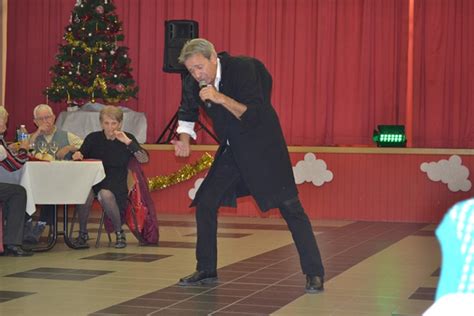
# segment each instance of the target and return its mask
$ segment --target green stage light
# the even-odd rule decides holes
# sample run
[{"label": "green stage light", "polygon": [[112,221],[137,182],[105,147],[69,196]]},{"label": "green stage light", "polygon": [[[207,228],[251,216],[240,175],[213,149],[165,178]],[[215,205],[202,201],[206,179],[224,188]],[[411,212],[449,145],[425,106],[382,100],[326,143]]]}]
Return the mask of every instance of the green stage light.
[{"label": "green stage light", "polygon": [[374,130],[373,136],[373,140],[377,145],[379,147],[406,147],[406,142],[405,127],[402,125],[378,125],[376,130]]}]

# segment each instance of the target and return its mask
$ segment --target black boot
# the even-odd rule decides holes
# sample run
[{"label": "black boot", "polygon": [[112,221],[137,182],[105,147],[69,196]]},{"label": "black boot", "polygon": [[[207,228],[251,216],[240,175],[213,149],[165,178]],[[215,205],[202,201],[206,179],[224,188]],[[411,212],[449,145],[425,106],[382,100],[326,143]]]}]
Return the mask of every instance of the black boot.
[{"label": "black boot", "polygon": [[74,249],[85,249],[89,248],[87,241],[89,238],[88,233],[80,232],[79,231],[79,235],[73,242]]},{"label": "black boot", "polygon": [[115,248],[125,248],[127,246],[126,241],[125,234],[122,229],[121,231],[117,232],[116,233],[116,241]]}]

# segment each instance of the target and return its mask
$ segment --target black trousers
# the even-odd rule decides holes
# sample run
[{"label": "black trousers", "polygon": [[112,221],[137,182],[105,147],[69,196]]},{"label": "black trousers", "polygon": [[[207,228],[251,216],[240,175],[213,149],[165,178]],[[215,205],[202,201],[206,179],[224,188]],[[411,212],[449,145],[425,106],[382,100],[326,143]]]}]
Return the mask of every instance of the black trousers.
[{"label": "black trousers", "polygon": [[[231,153],[225,151],[215,166],[210,179],[206,179],[207,183],[204,187],[200,189],[199,196],[196,206],[197,238],[196,254],[197,264],[197,270],[214,271],[217,266],[217,214],[223,197],[227,191],[232,189],[241,179],[239,172]],[[304,274],[311,275],[324,276],[324,269],[321,258],[320,252],[313,233],[311,224],[297,196],[293,198],[283,202],[278,207],[282,216],[286,222],[291,233],[299,254],[301,267]]]},{"label": "black trousers", "polygon": [[6,245],[22,245],[24,221],[26,208],[26,191],[22,186],[14,184],[0,183],[0,201],[3,205],[3,216],[5,224],[4,229],[3,243]]}]

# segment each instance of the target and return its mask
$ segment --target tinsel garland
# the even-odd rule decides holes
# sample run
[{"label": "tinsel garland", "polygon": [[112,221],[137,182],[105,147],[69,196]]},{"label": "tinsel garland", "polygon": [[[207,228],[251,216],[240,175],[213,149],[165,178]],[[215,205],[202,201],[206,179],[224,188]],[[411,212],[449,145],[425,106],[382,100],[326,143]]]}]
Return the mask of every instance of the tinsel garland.
[{"label": "tinsel garland", "polygon": [[97,75],[94,81],[92,86],[86,89],[88,93],[92,93],[96,88],[100,87],[101,90],[104,95],[107,95],[107,85],[105,81],[101,76]]},{"label": "tinsel garland", "polygon": [[198,161],[193,164],[187,164],[183,167],[177,171],[169,175],[165,176],[159,176],[148,178],[148,185],[149,191],[153,191],[163,189],[179,183],[190,179],[198,173],[204,170],[209,168],[212,164],[214,159],[209,153],[205,153]]},{"label": "tinsel garland", "polygon": [[90,52],[97,53],[99,50],[99,48],[102,44],[102,42],[96,44],[94,48],[89,47],[85,42],[79,40],[75,40],[73,35],[71,32],[67,32],[64,37],[67,42],[71,45],[75,47],[79,47],[83,49],[88,53],[92,53]]}]

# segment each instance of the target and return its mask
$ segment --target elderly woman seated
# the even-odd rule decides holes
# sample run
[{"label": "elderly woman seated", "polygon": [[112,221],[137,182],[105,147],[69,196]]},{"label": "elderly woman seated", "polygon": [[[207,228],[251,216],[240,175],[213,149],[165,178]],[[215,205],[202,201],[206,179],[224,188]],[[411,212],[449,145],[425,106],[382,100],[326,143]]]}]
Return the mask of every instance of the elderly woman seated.
[{"label": "elderly woman seated", "polygon": [[123,119],[123,113],[120,108],[113,106],[106,106],[101,110],[99,118],[103,131],[93,132],[86,136],[84,142],[79,150],[73,154],[73,160],[92,159],[97,159],[102,160],[106,176],[103,181],[94,186],[87,199],[86,203],[77,207],[80,229],[79,236],[74,242],[75,248],[89,248],[87,242],[88,238],[87,223],[91,207],[95,196],[97,196],[99,202],[112,223],[116,236],[116,241],[115,248],[122,248],[126,247],[126,239],[122,228],[121,213],[123,213],[126,207],[128,194],[127,181],[127,166],[131,158],[135,157],[140,163],[144,163],[148,162],[148,155],[144,149],[140,146],[136,139],[132,134],[121,131]]}]

